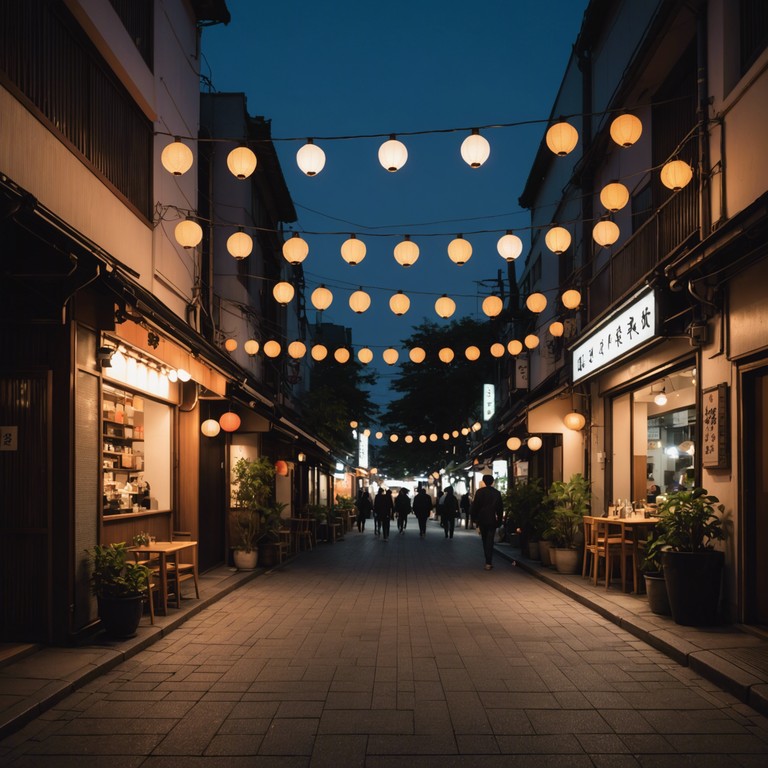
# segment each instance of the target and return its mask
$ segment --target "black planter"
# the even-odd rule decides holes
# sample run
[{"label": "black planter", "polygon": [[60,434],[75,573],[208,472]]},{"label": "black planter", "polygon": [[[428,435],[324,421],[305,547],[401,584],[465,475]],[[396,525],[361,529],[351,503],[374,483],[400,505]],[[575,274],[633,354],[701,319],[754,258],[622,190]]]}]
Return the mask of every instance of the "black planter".
[{"label": "black planter", "polygon": [[664,575],[659,572],[649,572],[644,574],[645,585],[650,609],[654,614],[667,616],[671,615],[671,612]]},{"label": "black planter", "polygon": [[143,611],[144,595],[134,597],[119,598],[103,597],[98,597],[98,606],[99,616],[106,633],[111,637],[119,639],[125,639],[135,636]]},{"label": "black planter", "polygon": [[721,551],[710,550],[702,552],[662,552],[662,559],[664,575],[673,619],[678,624],[690,626],[704,626],[718,623],[720,592],[724,555]]}]

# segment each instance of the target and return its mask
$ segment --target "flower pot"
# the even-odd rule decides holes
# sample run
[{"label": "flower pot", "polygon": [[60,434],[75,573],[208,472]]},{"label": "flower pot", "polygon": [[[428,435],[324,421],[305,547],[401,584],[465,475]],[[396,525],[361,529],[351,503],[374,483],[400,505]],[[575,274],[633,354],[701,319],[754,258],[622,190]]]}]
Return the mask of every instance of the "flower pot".
[{"label": "flower pot", "polygon": [[539,553],[542,565],[546,567],[551,566],[551,555],[552,545],[551,541],[547,540],[541,540],[539,543]]},{"label": "flower pot", "polygon": [[113,638],[122,639],[130,638],[135,636],[143,611],[144,594],[139,596],[121,598],[101,596],[97,598],[99,616],[106,633]]},{"label": "flower pot", "polygon": [[235,549],[233,553],[235,567],[239,570],[253,570],[257,567],[258,557],[258,550],[254,549],[250,551],[247,551]]},{"label": "flower pot", "polygon": [[538,560],[540,556],[539,541],[529,541],[527,546],[529,559],[534,560]]},{"label": "flower pot", "polygon": [[673,619],[678,624],[689,626],[704,626],[718,623],[719,602],[724,555],[722,551],[708,550],[700,552],[680,552],[666,551],[662,553],[663,570]]},{"label": "flower pot", "polygon": [[654,614],[667,616],[671,615],[671,610],[668,597],[665,579],[663,574],[659,572],[650,572],[644,574],[645,586],[650,609]]},{"label": "flower pot", "polygon": [[558,572],[564,574],[574,574],[578,571],[579,557],[580,555],[579,550],[571,548],[557,548],[556,561],[556,567]]}]

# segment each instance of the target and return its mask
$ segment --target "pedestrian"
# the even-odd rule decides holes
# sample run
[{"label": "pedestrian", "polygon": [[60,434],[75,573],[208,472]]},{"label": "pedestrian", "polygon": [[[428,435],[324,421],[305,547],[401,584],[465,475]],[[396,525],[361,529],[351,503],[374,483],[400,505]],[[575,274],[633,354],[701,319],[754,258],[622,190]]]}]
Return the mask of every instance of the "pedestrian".
[{"label": "pedestrian", "polygon": [[433,505],[432,499],[426,492],[424,486],[420,486],[413,502],[413,509],[418,521],[420,532],[420,537],[424,537],[426,533],[426,524],[431,512]]},{"label": "pedestrian", "polygon": [[482,479],[484,486],[478,489],[471,504],[470,512],[471,520],[478,526],[482,541],[485,560],[485,570],[492,570],[492,562],[494,542],[496,531],[502,524],[503,516],[503,506],[502,497],[499,491],[493,487],[494,477],[487,473]]},{"label": "pedestrian", "polygon": [[372,503],[368,491],[364,490],[360,490],[356,499],[355,504],[357,511],[356,521],[359,533],[365,530],[365,521],[370,518],[372,509]]},{"label": "pedestrian", "polygon": [[394,520],[395,516],[395,508],[393,495],[392,488],[387,488],[386,491],[386,495],[388,499],[388,502],[390,506],[390,521]]},{"label": "pedestrian", "polygon": [[469,492],[463,494],[460,501],[460,514],[464,516],[465,520],[465,528],[468,529],[470,528],[470,510],[471,500]]},{"label": "pedestrian", "polygon": [[374,500],[373,513],[383,540],[387,542],[388,538],[390,525],[390,517],[392,509],[392,497],[385,492],[383,488],[380,488]]},{"label": "pedestrian", "polygon": [[411,505],[411,501],[409,497],[409,492],[406,487],[401,488],[395,501],[395,509],[397,516],[397,526],[400,534],[404,534],[407,524],[407,517],[412,510]]},{"label": "pedestrian", "polygon": [[441,524],[444,529],[445,534],[445,538],[453,538],[455,525],[455,521],[459,513],[459,505],[453,491],[453,487],[449,485],[445,490],[439,509],[441,520]]}]

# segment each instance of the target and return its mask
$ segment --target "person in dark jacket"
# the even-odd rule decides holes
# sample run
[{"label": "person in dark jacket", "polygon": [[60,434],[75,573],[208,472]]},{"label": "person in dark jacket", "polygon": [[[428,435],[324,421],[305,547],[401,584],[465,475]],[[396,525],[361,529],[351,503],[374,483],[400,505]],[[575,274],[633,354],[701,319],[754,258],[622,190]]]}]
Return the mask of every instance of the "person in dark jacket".
[{"label": "person in dark jacket", "polygon": [[470,508],[471,520],[478,526],[481,535],[485,560],[485,570],[492,570],[492,563],[494,540],[497,529],[502,525],[503,517],[503,504],[500,492],[493,487],[494,477],[487,473],[482,479],[485,486],[478,489]]},{"label": "person in dark jacket", "polygon": [[373,513],[384,541],[388,540],[390,524],[390,518],[393,507],[392,497],[385,492],[383,488],[380,488],[374,500]]},{"label": "person in dark jacket", "polygon": [[426,492],[425,488],[421,485],[413,502],[413,510],[418,520],[420,532],[420,537],[424,537],[426,533],[426,524],[433,506],[432,498]]},{"label": "person in dark jacket", "polygon": [[458,502],[453,491],[453,487],[448,485],[442,498],[442,502],[439,506],[439,511],[441,519],[441,524],[444,529],[446,538],[453,538],[455,525],[455,521],[459,513],[459,509]]},{"label": "person in dark jacket", "polygon": [[357,516],[356,521],[359,533],[365,530],[365,521],[371,517],[372,507],[372,503],[368,491],[364,490],[360,490],[356,499],[355,504],[357,511]]},{"label": "person in dark jacket", "polygon": [[407,518],[411,511],[411,501],[409,497],[409,492],[407,488],[403,487],[400,490],[395,500],[395,510],[397,517],[397,525],[399,533],[404,534],[407,524]]},{"label": "person in dark jacket", "polygon": [[470,529],[470,511],[471,501],[470,494],[467,492],[461,496],[460,505],[460,518],[462,515],[465,519],[465,525],[466,529]]}]

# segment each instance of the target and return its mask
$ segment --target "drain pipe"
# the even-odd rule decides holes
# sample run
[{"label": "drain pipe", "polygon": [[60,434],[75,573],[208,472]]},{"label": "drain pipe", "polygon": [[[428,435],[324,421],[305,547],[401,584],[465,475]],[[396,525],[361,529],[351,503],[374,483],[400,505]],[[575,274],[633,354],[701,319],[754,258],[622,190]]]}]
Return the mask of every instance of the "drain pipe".
[{"label": "drain pipe", "polygon": [[700,7],[697,17],[697,108],[698,126],[697,130],[698,146],[698,166],[700,241],[704,241],[711,232],[711,206],[709,181],[710,177],[709,120],[708,72],[707,65],[707,3]]}]

